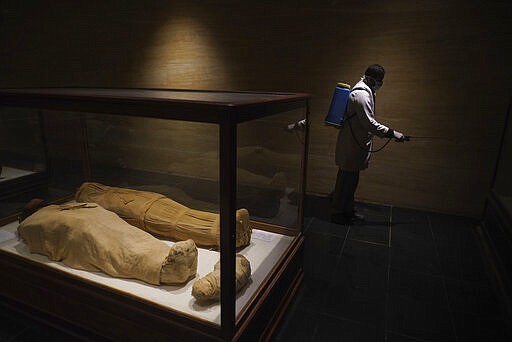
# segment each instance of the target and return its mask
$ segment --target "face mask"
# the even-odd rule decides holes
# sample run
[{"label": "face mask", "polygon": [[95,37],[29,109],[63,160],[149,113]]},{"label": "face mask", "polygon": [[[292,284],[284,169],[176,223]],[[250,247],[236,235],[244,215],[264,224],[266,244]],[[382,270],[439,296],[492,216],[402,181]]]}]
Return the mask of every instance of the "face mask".
[{"label": "face mask", "polygon": [[383,85],[383,81],[381,80],[377,80],[370,76],[366,76],[365,74],[365,78],[367,79],[366,84],[369,85],[369,82],[373,81],[374,83],[374,85],[369,87],[371,88],[373,92],[375,92]]},{"label": "face mask", "polygon": [[373,91],[375,92],[382,87],[383,83],[382,81],[376,81],[375,85],[373,87]]}]

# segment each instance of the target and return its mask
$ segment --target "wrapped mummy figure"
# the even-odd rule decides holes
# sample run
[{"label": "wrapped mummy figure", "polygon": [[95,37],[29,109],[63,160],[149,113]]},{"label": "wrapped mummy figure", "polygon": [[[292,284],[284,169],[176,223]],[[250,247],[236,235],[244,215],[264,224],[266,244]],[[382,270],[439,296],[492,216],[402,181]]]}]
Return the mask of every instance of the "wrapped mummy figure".
[{"label": "wrapped mummy figure", "polygon": [[[76,202],[94,202],[109,210],[114,212],[129,223],[150,233],[159,236],[176,240],[193,239],[198,246],[220,246],[220,219],[219,214],[202,211],[189,208],[163,195],[157,193],[123,188],[111,187],[98,183],[91,183],[87,182],[82,184],[76,194]],[[236,247],[244,247],[250,243],[252,229],[249,224],[249,212],[245,209],[238,209],[236,213]]]},{"label": "wrapped mummy figure", "polygon": [[[220,266],[220,262],[217,262],[214,266],[214,270],[195,282],[192,289],[192,295],[200,302],[206,302],[220,299],[221,283]],[[251,275],[251,269],[249,261],[241,254],[236,254],[235,265],[235,270],[236,292],[239,292],[248,282]]]},{"label": "wrapped mummy figure", "polygon": [[196,276],[197,268],[197,249],[193,240],[181,241],[169,246],[148,233],[141,230],[127,223],[114,213],[109,211],[94,203],[78,203],[66,205],[52,205],[41,208],[29,216],[22,218],[18,230],[19,235],[29,247],[30,252],[46,255],[50,260],[59,261],[72,268],[90,271],[100,271],[114,277],[131,278],[138,279],[154,285],[165,284],[184,284]]}]

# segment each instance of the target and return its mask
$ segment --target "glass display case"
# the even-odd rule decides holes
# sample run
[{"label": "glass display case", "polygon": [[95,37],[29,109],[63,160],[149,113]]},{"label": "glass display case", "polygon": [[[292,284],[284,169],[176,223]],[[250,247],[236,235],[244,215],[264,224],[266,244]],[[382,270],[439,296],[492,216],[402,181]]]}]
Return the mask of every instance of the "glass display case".
[{"label": "glass display case", "polygon": [[[302,280],[303,218],[302,212],[308,144],[307,126],[290,125],[308,117],[308,94],[142,89],[58,88],[0,89],[0,262],[2,270],[1,295],[3,299],[63,329],[86,336],[116,339],[140,337],[173,340],[234,340],[270,336]],[[181,241],[194,240],[194,263],[187,264],[189,276],[179,282],[164,282],[165,267],[182,256]],[[158,264],[159,280],[149,280],[136,272],[138,260],[155,259],[161,249],[169,254]],[[216,294],[205,298],[198,285],[205,276]],[[26,206],[35,197],[44,201],[37,207]],[[37,249],[30,228],[43,247]],[[49,247],[58,230],[58,243]],[[142,248],[146,240],[156,247]]]},{"label": "glass display case", "polygon": [[506,211],[512,216],[512,182],[510,179],[510,175],[512,171],[512,125],[510,115],[510,108],[509,108],[504,125],[499,153],[498,160],[496,165],[494,179],[492,187],[492,192],[499,200]]},{"label": "glass display case", "polygon": [[512,182],[510,176],[512,169],[512,121],[511,117],[512,103],[511,97],[504,122],[501,136],[498,156],[491,188],[488,194],[483,217],[483,227],[484,237],[489,247],[490,254],[492,257],[497,274],[499,274],[499,281],[496,282],[503,298],[508,298],[504,302],[508,312],[512,312],[512,299],[509,299],[512,292]]}]

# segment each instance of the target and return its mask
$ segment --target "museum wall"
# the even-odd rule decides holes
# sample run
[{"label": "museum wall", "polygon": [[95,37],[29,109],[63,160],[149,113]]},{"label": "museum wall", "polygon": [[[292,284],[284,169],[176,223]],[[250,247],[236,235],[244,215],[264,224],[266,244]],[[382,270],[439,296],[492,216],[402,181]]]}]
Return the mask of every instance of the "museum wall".
[{"label": "museum wall", "polygon": [[[238,1],[126,1],[85,2],[53,1],[12,1],[2,1],[0,16],[0,87],[78,86],[173,88],[305,92],[312,94],[311,105],[308,193],[327,194],[332,190],[336,175],[334,152],[337,130],[322,124],[335,84],[340,81],[356,84],[368,64],[381,63],[387,70],[384,86],[377,95],[377,117],[381,122],[414,137],[405,144],[391,143],[382,151],[373,155],[370,168],[362,174],[357,196],[361,200],[378,203],[474,216],[480,216],[492,180],[503,124],[512,89],[510,80],[512,72],[507,63],[512,57],[512,29],[508,23],[512,6],[509,1],[412,1],[402,0],[380,1],[293,1],[245,3]],[[174,141],[186,136],[195,128],[184,124],[179,128],[159,125],[157,136],[164,135],[161,141]],[[134,144],[124,153],[139,167],[146,163],[144,147]],[[168,150],[160,143],[162,160],[172,157],[177,148],[170,143]],[[141,133],[150,135],[156,127],[149,125]],[[264,143],[260,133],[252,143]],[[376,148],[386,141],[377,139]],[[114,131],[116,123],[108,122]]]}]

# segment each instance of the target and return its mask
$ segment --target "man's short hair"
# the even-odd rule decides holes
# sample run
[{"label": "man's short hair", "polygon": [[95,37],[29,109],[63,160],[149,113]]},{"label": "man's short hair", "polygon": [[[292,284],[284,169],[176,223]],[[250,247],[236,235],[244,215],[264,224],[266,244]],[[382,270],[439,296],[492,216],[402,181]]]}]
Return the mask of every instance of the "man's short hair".
[{"label": "man's short hair", "polygon": [[365,72],[365,76],[369,76],[375,79],[376,80],[383,80],[385,74],[385,70],[384,69],[381,65],[377,64],[372,64],[367,68]]}]

